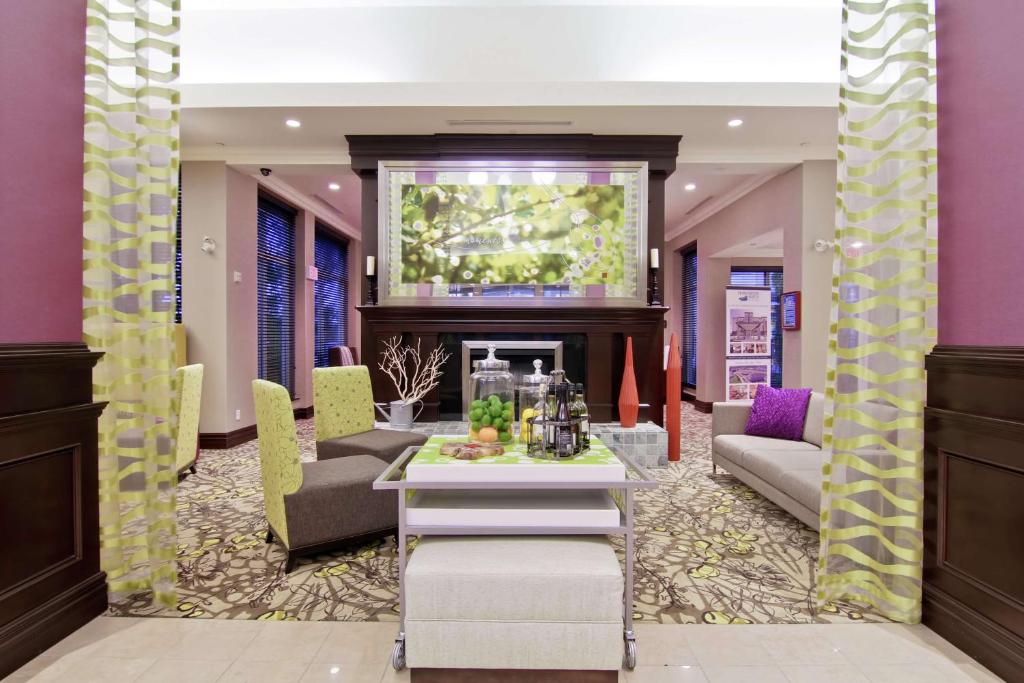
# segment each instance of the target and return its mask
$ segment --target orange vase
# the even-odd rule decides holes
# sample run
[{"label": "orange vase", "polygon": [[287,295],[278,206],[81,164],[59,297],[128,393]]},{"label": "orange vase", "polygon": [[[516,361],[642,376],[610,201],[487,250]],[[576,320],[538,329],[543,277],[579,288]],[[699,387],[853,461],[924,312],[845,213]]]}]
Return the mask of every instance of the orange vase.
[{"label": "orange vase", "polygon": [[639,400],[633,360],[632,338],[628,336],[625,354],[625,365],[618,403],[620,423],[622,427],[631,428],[636,427],[639,408]]},{"label": "orange vase", "polygon": [[680,461],[681,403],[681,363],[679,346],[674,332],[670,338],[668,363],[666,375],[666,427],[668,434],[668,461]]}]

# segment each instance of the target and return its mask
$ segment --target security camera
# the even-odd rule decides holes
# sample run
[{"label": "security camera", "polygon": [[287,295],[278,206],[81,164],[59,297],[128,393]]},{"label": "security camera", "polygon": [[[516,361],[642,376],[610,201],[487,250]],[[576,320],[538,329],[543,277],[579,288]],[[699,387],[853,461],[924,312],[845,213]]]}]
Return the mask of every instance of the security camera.
[{"label": "security camera", "polygon": [[272,169],[264,167],[259,169],[261,174],[265,177],[269,177],[272,173]]}]

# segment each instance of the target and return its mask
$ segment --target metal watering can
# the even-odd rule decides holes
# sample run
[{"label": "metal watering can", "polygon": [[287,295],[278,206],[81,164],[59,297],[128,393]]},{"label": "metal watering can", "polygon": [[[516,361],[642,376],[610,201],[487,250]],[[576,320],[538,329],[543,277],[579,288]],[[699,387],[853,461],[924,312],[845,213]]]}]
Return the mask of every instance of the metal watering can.
[{"label": "metal watering can", "polygon": [[[423,401],[419,400],[412,403],[406,403],[405,401],[397,400],[389,403],[391,404],[375,403],[374,405],[379,414],[388,421],[391,429],[405,431],[411,430],[414,422],[422,412],[424,405]],[[413,415],[413,409],[416,403],[420,404],[419,408]],[[389,411],[384,410],[387,405],[389,407]]]}]

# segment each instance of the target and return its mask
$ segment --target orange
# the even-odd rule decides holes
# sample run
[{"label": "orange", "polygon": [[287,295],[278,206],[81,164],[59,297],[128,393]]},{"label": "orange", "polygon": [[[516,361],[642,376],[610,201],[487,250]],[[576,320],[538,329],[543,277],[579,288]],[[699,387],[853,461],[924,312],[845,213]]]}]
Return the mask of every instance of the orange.
[{"label": "orange", "polygon": [[482,427],[478,433],[478,437],[481,442],[488,443],[495,442],[498,437],[498,431],[492,427]]}]

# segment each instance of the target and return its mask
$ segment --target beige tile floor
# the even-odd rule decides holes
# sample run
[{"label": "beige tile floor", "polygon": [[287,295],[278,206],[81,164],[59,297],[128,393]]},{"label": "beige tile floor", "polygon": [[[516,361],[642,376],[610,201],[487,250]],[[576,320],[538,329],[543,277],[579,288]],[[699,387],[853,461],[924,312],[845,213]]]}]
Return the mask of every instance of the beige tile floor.
[{"label": "beige tile floor", "polygon": [[[282,683],[328,681],[351,683],[409,681],[408,672],[396,673],[387,665],[396,628],[394,623],[318,622],[312,623],[99,617],[10,676],[6,681],[130,682],[265,682]],[[640,625],[637,629],[640,665],[634,672],[622,672],[619,680],[640,683],[679,682],[827,683],[983,681],[1000,680],[925,627],[888,624],[822,625],[701,626],[697,625]]]}]

